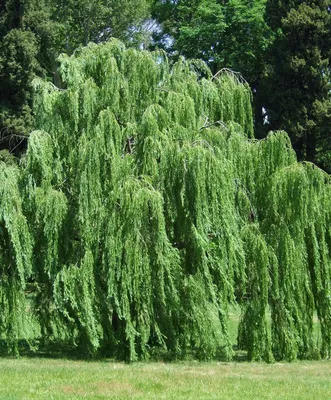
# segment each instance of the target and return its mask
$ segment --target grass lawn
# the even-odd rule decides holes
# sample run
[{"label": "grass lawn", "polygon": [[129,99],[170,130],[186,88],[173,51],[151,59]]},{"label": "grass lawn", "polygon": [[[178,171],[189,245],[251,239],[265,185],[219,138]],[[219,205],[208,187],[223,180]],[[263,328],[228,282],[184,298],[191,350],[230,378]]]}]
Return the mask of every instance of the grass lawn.
[{"label": "grass lawn", "polygon": [[159,363],[140,363],[128,364],[103,361],[96,362],[76,361],[39,358],[1,359],[0,360],[0,399],[79,399],[83,398],[98,399],[207,399],[248,400],[252,399],[299,400],[331,400],[331,361],[317,361],[269,364],[259,363],[215,363],[182,362],[169,364]]},{"label": "grass lawn", "polygon": [[[94,399],[170,399],[179,400],[183,399],[260,400],[331,400],[331,361],[307,361],[288,363],[284,362],[272,364],[239,362],[215,362],[205,363],[192,361],[167,363],[158,362],[128,364],[110,361],[82,361],[52,358],[23,357],[19,359],[0,357],[0,399],[79,399],[83,398]],[[239,308],[233,308],[230,313],[229,333],[235,346],[240,313]],[[316,321],[316,340],[319,340],[319,327]]]}]

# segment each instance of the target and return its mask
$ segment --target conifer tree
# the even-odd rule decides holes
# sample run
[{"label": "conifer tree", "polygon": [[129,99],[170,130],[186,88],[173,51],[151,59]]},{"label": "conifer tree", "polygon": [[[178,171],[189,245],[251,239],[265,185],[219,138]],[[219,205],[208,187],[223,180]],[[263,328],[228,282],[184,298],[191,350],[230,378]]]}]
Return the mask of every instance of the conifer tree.
[{"label": "conifer tree", "polygon": [[330,97],[330,73],[331,43],[330,39],[331,17],[328,1],[321,0],[301,1],[278,1],[268,0],[266,11],[266,20],[275,33],[276,37],[266,56],[267,65],[265,78],[261,83],[265,106],[267,110],[269,124],[264,128],[269,129],[283,129],[287,131],[299,158],[317,163],[329,171],[330,167],[330,112],[331,108]]},{"label": "conifer tree", "polygon": [[16,154],[21,153],[26,147],[26,138],[34,126],[34,120],[31,108],[32,104],[32,92],[31,83],[34,77],[38,75],[45,78],[53,73],[56,54],[56,49],[59,31],[59,26],[51,20],[51,13],[49,1],[45,0],[40,1],[32,0],[25,1],[15,0],[5,0],[0,10],[0,85],[1,89],[0,96],[0,149],[7,149]]},{"label": "conifer tree", "polygon": [[2,0],[0,8],[0,150],[6,149],[17,155],[25,152],[27,136],[34,127],[34,116],[31,109],[32,103],[32,81],[36,76],[47,78],[58,86],[62,85],[57,69],[57,58],[62,51],[71,54],[78,47],[86,44],[91,41],[97,43],[108,40],[111,36],[120,38],[132,46],[139,46],[143,31],[143,24],[149,15],[150,1],[146,0],[120,2],[111,0],[88,1],[84,0],[66,1],[42,0]]}]

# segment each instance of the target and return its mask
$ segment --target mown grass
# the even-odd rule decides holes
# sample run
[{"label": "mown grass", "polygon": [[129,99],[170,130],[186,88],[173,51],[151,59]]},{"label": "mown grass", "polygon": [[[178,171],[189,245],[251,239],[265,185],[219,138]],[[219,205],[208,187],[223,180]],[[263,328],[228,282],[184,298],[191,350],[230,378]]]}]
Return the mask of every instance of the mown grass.
[{"label": "mown grass", "polygon": [[[273,364],[238,362],[218,362],[202,363],[192,361],[167,363],[157,362],[125,364],[108,360],[94,361],[69,360],[53,357],[61,357],[66,353],[62,347],[60,351],[37,352],[34,354],[27,351],[30,356],[17,359],[0,357],[0,399],[79,399],[83,398],[94,399],[180,399],[271,400],[331,400],[331,361],[313,361]],[[240,311],[237,307],[230,310],[229,332],[232,342],[235,348]],[[245,360],[245,354],[237,353],[235,359]],[[316,325],[316,336],[319,330]]]},{"label": "mown grass", "polygon": [[161,363],[141,363],[127,364],[108,361],[91,362],[48,359],[32,359],[25,358],[17,360],[9,359],[0,359],[0,399],[79,399],[83,398],[96,399],[207,399],[248,400],[252,399],[267,400],[313,400],[331,400],[331,361],[318,361],[268,364],[260,363],[210,363],[184,362],[167,364]]}]

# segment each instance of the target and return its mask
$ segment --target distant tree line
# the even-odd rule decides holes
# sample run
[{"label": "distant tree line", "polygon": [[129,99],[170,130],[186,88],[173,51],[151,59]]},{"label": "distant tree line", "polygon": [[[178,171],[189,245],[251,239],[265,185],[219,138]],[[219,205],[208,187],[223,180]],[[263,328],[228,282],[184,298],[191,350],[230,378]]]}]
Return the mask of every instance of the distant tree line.
[{"label": "distant tree line", "polygon": [[181,57],[203,59],[214,73],[225,67],[240,72],[250,85],[253,92],[253,104],[255,135],[259,138],[265,137],[269,130],[287,130],[299,159],[311,161],[331,172],[331,111],[330,84],[331,26],[330,1],[296,0],[132,0],[121,2],[113,0],[72,0],[66,1],[44,0],[4,0],[0,6],[0,147],[18,155],[25,148],[27,136],[34,126],[34,116],[32,112],[32,93],[31,82],[34,76],[50,79],[56,86],[60,86],[57,57],[62,53],[72,54],[77,48],[91,41],[99,43],[114,36],[125,42],[127,46],[150,48],[163,48],[173,61]]}]

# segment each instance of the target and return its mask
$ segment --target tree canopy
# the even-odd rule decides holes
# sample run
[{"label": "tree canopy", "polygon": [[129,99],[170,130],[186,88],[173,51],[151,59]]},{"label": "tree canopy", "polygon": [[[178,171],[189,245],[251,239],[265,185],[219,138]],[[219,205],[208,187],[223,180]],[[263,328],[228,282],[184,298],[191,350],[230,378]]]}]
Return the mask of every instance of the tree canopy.
[{"label": "tree canopy", "polygon": [[0,94],[0,150],[5,149],[19,157],[26,149],[26,138],[35,127],[32,99],[31,81],[36,76],[52,81],[56,86],[61,87],[57,58],[63,52],[70,55],[78,48],[91,42],[100,43],[115,37],[121,40],[128,46],[138,48],[165,49],[171,64],[181,57],[201,59],[207,64],[214,74],[225,67],[240,73],[250,85],[253,95],[254,128],[256,137],[264,138],[270,130],[286,130],[299,159],[313,162],[327,171],[331,171],[330,129],[331,125],[330,86],[330,32],[331,17],[329,0],[302,0],[231,0],[227,1],[205,0],[129,0],[122,2],[111,0],[69,0],[65,1],[43,0],[3,0],[0,6],[0,83],[2,90]]},{"label": "tree canopy", "polygon": [[254,119],[256,136],[260,138],[265,137],[269,130],[284,130],[289,134],[293,146],[300,160],[306,160],[316,163],[330,173],[330,123],[330,29],[331,17],[329,1],[233,0],[226,1],[202,0],[165,1],[154,0],[153,14],[162,27],[155,35],[156,45],[163,47],[173,57],[183,56],[203,59],[214,72],[225,67],[241,73],[251,86],[254,96]]},{"label": "tree canopy", "polygon": [[225,67],[230,68],[235,71],[239,71],[250,84],[255,86],[259,80],[263,63],[263,52],[268,46],[270,33],[264,17],[266,0],[235,0],[227,1],[205,0],[187,0],[176,2],[170,0],[160,1],[155,0],[153,8],[153,15],[161,25],[161,31],[155,35],[156,43],[167,48],[169,52],[185,56],[189,58],[196,58],[204,60],[210,67],[214,73]]},{"label": "tree canopy", "polygon": [[143,23],[149,16],[150,0],[133,0],[122,2],[107,0],[90,1],[82,0],[59,1],[49,0],[4,0],[0,6],[0,149],[6,149],[18,155],[24,152],[26,148],[26,139],[30,131],[34,129],[34,116],[31,110],[32,104],[32,79],[37,76],[48,79],[57,85],[61,85],[57,71],[57,57],[62,53],[72,54],[79,46],[85,45],[89,42],[99,43],[107,40],[112,36],[120,38],[128,44],[137,46],[144,35]]},{"label": "tree canopy", "polygon": [[[27,153],[19,165],[0,161],[0,308],[0,334],[10,351],[18,352],[21,338],[29,342],[36,337],[42,342],[66,341],[89,354],[100,353],[130,360],[143,359],[166,351],[174,357],[184,357],[188,352],[199,358],[233,357],[228,328],[230,304],[239,304],[242,310],[238,339],[239,346],[247,351],[249,359],[262,360],[330,357],[331,342],[330,177],[311,163],[298,163],[288,137],[284,132],[273,132],[263,141],[254,140],[250,88],[239,76],[224,69],[215,77],[203,62],[180,59],[172,67],[162,50],[151,53],[127,48],[120,42],[112,40],[100,45],[90,44],[70,56],[61,55],[59,72],[64,86],[60,88],[45,80],[34,80],[36,129],[29,137]],[[316,314],[320,323],[321,341],[314,340],[313,323]],[[267,322],[270,309],[271,325]]]},{"label": "tree canopy", "polygon": [[267,53],[266,71],[265,76],[261,83],[265,95],[264,104],[267,109],[269,124],[268,129],[285,129],[291,138],[292,143],[300,159],[305,159],[319,164],[330,172],[330,137],[331,117],[330,77],[331,43],[330,35],[331,23],[331,16],[328,1],[293,1],[289,2],[277,1],[268,1],[266,18],[271,27],[277,32],[275,40]]}]

